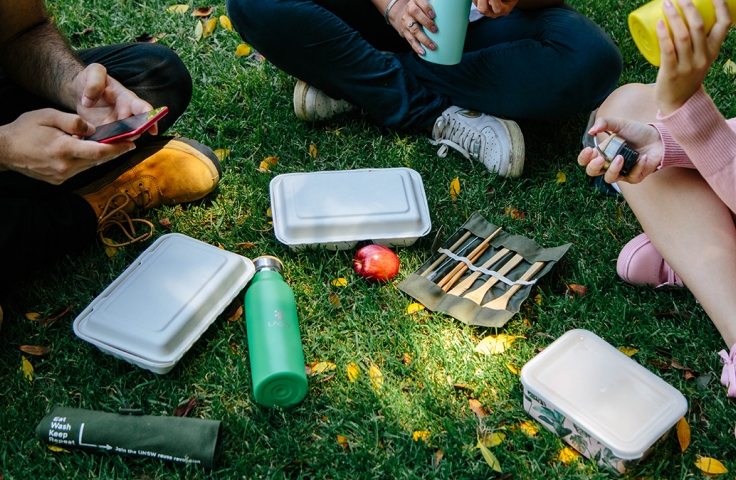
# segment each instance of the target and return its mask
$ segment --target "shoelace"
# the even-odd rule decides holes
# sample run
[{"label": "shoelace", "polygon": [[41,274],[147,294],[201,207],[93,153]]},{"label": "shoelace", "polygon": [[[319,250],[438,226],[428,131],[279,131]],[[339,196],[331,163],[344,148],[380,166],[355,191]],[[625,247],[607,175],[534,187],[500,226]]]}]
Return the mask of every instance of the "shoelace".
[{"label": "shoelace", "polygon": [[721,377],[721,382],[723,386],[728,387],[728,396],[732,398],[736,398],[736,343],[731,349],[730,356],[725,349],[719,352],[719,355],[724,365]]},{"label": "shoelace", "polygon": [[[134,201],[128,193],[118,193],[110,198],[106,203],[98,220],[98,227],[97,231],[101,241],[104,245],[112,247],[120,247],[147,240],[152,237],[154,230],[154,225],[148,220],[137,218],[131,218],[123,209],[129,202]],[[116,226],[119,228],[130,241],[122,243],[111,243],[104,235],[105,231]],[[138,236],[134,224],[134,223],[141,223],[148,226],[149,231]],[[117,207],[114,203],[117,198],[123,198],[123,203]]]},{"label": "shoelace", "polygon": [[480,142],[481,134],[476,130],[461,124],[452,119],[447,123],[444,117],[439,120],[438,136],[443,137],[438,140],[430,141],[434,145],[440,145],[437,154],[440,158],[445,158],[447,154],[448,146],[458,151],[470,160],[477,160],[480,149]]}]

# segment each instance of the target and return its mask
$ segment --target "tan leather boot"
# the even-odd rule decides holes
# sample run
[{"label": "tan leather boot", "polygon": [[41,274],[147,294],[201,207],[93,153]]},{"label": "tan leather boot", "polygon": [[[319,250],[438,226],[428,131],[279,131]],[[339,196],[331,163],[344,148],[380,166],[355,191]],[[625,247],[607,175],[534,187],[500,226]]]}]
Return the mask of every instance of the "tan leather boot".
[{"label": "tan leather boot", "polygon": [[[215,189],[221,176],[221,167],[217,157],[211,149],[195,141],[184,138],[168,138],[148,145],[140,149],[128,161],[98,180],[74,192],[89,202],[98,217],[98,231],[105,244],[103,232],[112,225],[120,226],[131,241],[124,244],[132,243],[150,238],[154,226],[149,222],[139,219],[131,219],[128,214],[132,213],[136,208],[143,210],[162,205],[172,205],[199,200]],[[151,232],[138,238],[133,227],[133,222],[143,223],[149,226]],[[132,230],[132,234],[126,231],[126,227]]]}]

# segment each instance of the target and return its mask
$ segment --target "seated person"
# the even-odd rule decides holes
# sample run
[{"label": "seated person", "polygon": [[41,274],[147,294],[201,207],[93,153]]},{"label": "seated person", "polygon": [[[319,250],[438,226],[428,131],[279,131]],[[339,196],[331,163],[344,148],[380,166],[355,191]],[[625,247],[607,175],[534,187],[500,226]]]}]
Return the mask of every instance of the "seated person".
[{"label": "seated person", "polygon": [[[106,46],[73,52],[57,29],[49,22],[41,0],[16,1],[0,0],[0,91],[3,101],[0,113],[0,286],[12,283],[22,274],[30,272],[66,254],[87,246],[110,225],[133,226],[127,215],[135,210],[200,199],[216,187],[221,173],[218,159],[208,147],[187,139],[161,138],[151,135],[166,130],[186,109],[192,93],[191,79],[186,68],[176,54],[163,46],[146,43]],[[166,105],[171,112],[140,139],[107,144],[79,139],[94,133],[95,127]],[[133,229],[127,233],[132,240],[148,238],[150,234],[136,237]]]},{"label": "seated person", "polygon": [[703,20],[691,0],[679,0],[687,25],[680,17],[674,5],[669,0],[664,3],[664,11],[672,32],[673,42],[663,20],[656,26],[661,50],[661,64],[655,86],[632,84],[617,89],[602,105],[588,134],[597,136],[601,143],[612,132],[618,134],[640,153],[639,161],[626,177],[620,175],[623,159],[619,154],[604,172],[604,159],[595,148],[585,147],[577,159],[589,175],[604,175],[607,182],[616,182],[646,232],[635,238],[624,247],[618,259],[617,272],[627,282],[637,285],[668,285],[687,286],[703,307],[730,349],[719,352],[723,365],[721,383],[728,388],[728,396],[736,399],[736,315],[736,227],[734,223],[736,208],[736,120],[724,120],[701,84],[710,66],[716,58],[731,22],[726,0],[713,0],[718,20],[708,35],[703,32]]},{"label": "seated person", "polygon": [[294,94],[294,107],[297,117],[307,121],[324,120],[357,107],[379,124],[390,128],[431,130],[434,143],[441,144],[439,155],[444,156],[449,146],[468,158],[483,162],[490,171],[506,177],[518,177],[523,171],[525,145],[517,123],[506,119],[546,119],[590,112],[615,88],[622,68],[621,56],[615,44],[597,25],[560,0],[473,0],[462,60],[458,65],[437,65],[421,59],[427,49],[437,49],[421,28],[435,31],[434,13],[429,0],[227,0],[227,8],[235,28],[244,39],[278,67],[298,79]]}]

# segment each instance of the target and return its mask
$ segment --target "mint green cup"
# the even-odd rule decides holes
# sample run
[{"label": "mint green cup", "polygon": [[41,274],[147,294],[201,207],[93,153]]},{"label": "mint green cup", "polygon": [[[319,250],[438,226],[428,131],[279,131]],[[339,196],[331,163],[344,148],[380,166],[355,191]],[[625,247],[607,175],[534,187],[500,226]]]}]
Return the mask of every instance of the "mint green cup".
[{"label": "mint green cup", "polygon": [[425,53],[421,58],[433,63],[445,65],[457,65],[461,60],[469,18],[471,0],[429,0],[436,15],[434,21],[438,30],[436,34],[424,29],[425,34],[436,44],[437,48],[433,51],[423,46]]}]

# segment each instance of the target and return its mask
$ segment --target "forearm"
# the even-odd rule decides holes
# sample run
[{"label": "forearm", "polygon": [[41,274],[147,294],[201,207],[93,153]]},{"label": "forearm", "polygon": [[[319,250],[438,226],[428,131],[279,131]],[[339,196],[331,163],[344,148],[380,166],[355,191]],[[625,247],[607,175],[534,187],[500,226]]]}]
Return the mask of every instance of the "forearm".
[{"label": "forearm", "polygon": [[[72,85],[75,77],[84,67],[56,28],[48,20],[42,11],[32,10],[33,18],[22,28],[18,28],[15,35],[5,35],[0,44],[0,64],[7,75],[24,88],[61,106],[71,110],[76,109],[76,96]],[[6,7],[0,10],[0,18],[3,22],[13,19],[15,11],[9,12]]]},{"label": "forearm", "polygon": [[[388,17],[389,19],[399,12],[403,10],[408,0],[396,0],[391,7],[388,13]],[[386,10],[389,6],[393,0],[371,0],[371,1],[381,14],[383,17],[386,13]]]}]

